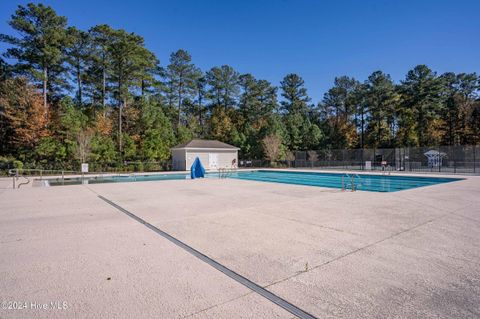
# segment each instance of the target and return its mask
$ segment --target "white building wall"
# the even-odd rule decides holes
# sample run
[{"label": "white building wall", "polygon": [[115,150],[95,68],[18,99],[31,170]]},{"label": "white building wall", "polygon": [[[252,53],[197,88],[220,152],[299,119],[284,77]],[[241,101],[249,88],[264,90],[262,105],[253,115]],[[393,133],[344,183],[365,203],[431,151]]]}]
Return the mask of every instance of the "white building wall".
[{"label": "white building wall", "polygon": [[186,165],[185,167],[186,159],[186,153],[185,149],[179,149],[175,150],[172,150],[172,165],[174,170],[178,170],[182,171],[186,170]]},{"label": "white building wall", "polygon": [[187,150],[186,153],[186,162],[187,170],[191,170],[190,169],[197,156],[200,160],[205,169],[209,169],[209,159],[208,152],[196,151]]},{"label": "white building wall", "polygon": [[[189,170],[194,161],[196,157],[200,157],[199,158],[202,164],[206,169],[231,168],[234,159],[238,167],[238,154],[237,150],[212,150],[206,149],[204,150],[187,150],[186,161],[186,169]],[[218,167],[214,168],[215,167],[210,167],[209,154],[217,154],[218,158]]]}]

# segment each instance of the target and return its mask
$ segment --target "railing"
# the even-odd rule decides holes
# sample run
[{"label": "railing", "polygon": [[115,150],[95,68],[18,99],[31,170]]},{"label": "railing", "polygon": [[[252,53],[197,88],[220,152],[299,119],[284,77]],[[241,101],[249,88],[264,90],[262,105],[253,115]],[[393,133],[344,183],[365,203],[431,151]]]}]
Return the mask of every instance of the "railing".
[{"label": "railing", "polygon": [[[30,179],[29,178],[22,175],[17,175],[13,176],[13,188],[15,189],[16,187],[19,188],[23,185],[26,185],[30,183]],[[17,183],[20,178],[22,178],[26,180],[26,182],[21,183]]]},{"label": "railing", "polygon": [[362,178],[357,174],[348,174],[346,173],[342,175],[341,180],[342,187],[342,191],[346,191],[350,188],[351,192],[355,192],[358,188],[362,186]]},{"label": "railing", "polygon": [[357,178],[357,182],[355,188],[356,189],[360,188],[362,185],[363,180],[360,175],[356,174],[355,175],[356,180]]},{"label": "railing", "polygon": [[232,173],[237,171],[237,169],[235,168],[219,168],[218,171],[219,177],[220,179],[224,179],[229,177],[233,174]]},{"label": "railing", "polygon": [[[91,172],[87,173],[77,171],[63,170],[54,170],[32,169],[8,169],[8,174],[12,179],[12,185],[14,189],[19,188],[24,185],[28,185],[31,181],[29,177],[36,177],[42,180],[47,176],[61,176],[56,179],[64,185],[65,183],[66,176],[71,175],[77,175],[83,180],[89,175],[95,175],[95,178],[103,178],[104,174],[115,175],[122,175],[119,173]],[[18,183],[20,178],[26,179],[26,182]]]},{"label": "railing", "polygon": [[[13,188],[19,188],[23,185],[26,185],[30,183],[30,179],[26,176],[39,176],[40,180],[42,180],[44,176],[51,175],[60,175],[61,173],[62,178],[62,182],[64,181],[64,177],[66,173],[77,173],[79,172],[60,170],[53,170],[33,169],[8,169],[8,175],[12,177],[13,184]],[[21,177],[27,181],[22,183],[17,183]]]}]

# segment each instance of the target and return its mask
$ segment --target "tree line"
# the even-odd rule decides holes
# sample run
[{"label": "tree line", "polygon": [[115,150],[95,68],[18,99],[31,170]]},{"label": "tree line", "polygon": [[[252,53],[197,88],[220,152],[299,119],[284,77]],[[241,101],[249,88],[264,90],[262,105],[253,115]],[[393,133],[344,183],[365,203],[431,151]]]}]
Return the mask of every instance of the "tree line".
[{"label": "tree line", "polygon": [[170,147],[194,138],[216,139],[241,147],[240,156],[244,158],[267,158],[273,161],[290,158],[295,150],[477,144],[480,140],[480,81],[476,73],[437,73],[424,65],[418,65],[408,72],[404,80],[396,83],[383,71],[375,71],[363,82],[347,76],[338,76],[321,101],[313,103],[299,74],[287,74],[277,87],[268,81],[256,78],[251,74],[241,74],[229,65],[216,66],[204,72],[195,65],[189,53],[182,49],[172,53],[165,67],[146,46],[142,36],[101,24],[84,31],[68,25],[67,18],[59,15],[49,6],[31,3],[25,6],[20,5],[11,17],[9,24],[18,36],[0,34],[0,40],[10,45],[0,60],[0,155],[3,162],[46,168],[77,168],[79,162],[90,161],[104,167],[121,164],[127,161],[154,162],[169,161]]}]

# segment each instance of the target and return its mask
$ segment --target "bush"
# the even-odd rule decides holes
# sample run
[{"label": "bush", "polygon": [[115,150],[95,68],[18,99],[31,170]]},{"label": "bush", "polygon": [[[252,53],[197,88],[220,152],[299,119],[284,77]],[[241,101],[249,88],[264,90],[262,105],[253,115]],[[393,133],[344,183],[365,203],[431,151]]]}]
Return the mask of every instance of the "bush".
[{"label": "bush", "polygon": [[5,157],[6,156],[0,156],[0,174],[3,175],[7,175],[9,169],[22,169],[24,165],[22,161],[18,160],[13,157],[9,156]]},{"label": "bush", "polygon": [[23,167],[23,162],[22,162],[18,160],[14,160],[12,163],[14,168],[17,169],[22,169]]}]

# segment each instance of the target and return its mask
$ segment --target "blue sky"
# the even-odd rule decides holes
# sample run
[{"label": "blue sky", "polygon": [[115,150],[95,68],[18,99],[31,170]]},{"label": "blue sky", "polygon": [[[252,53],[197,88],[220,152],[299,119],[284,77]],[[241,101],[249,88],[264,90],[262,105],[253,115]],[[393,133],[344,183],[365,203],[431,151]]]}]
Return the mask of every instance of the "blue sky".
[{"label": "blue sky", "polygon": [[[362,0],[354,1],[259,0],[215,1],[208,0],[168,1],[141,0],[133,1],[113,1],[89,0],[75,1],[40,1],[51,6],[61,15],[67,16],[69,23],[83,29],[103,23],[143,35],[147,47],[155,53],[163,65],[167,65],[169,54],[173,51],[182,48],[190,52],[196,65],[206,70],[216,65],[229,64],[242,73],[251,73],[258,78],[266,79],[277,85],[287,73],[297,73],[304,78],[308,91],[314,102],[318,102],[332,84],[335,76],[348,75],[363,81],[371,72],[380,69],[390,74],[395,81],[403,79],[407,71],[418,64],[426,64],[438,72],[480,72],[480,1],[409,0],[373,1]],[[30,1],[1,0],[0,5],[0,33],[12,33],[7,21],[18,5]],[[0,44],[0,52],[5,52],[6,44]]]}]

